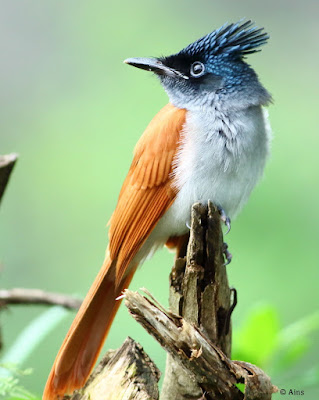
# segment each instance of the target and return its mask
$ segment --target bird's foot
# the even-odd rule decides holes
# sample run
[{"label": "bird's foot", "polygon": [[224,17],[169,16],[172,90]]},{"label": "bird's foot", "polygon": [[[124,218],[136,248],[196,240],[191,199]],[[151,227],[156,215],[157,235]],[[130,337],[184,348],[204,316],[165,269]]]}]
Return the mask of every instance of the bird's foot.
[{"label": "bird's foot", "polygon": [[222,207],[221,206],[217,206],[217,209],[220,214],[221,221],[226,225],[227,229],[226,234],[228,234],[231,228],[231,222],[230,218],[226,215],[226,213]]},{"label": "bird's foot", "polygon": [[225,267],[226,265],[230,264],[230,263],[232,259],[232,254],[229,252],[227,243],[223,243],[223,252],[225,259],[225,264],[224,262]]}]

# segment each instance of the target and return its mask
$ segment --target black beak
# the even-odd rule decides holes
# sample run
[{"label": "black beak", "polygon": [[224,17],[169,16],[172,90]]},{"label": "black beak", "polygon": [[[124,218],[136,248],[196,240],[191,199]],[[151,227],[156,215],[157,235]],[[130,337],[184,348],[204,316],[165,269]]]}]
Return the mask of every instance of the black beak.
[{"label": "black beak", "polygon": [[141,69],[148,70],[160,75],[164,75],[177,78],[189,79],[189,77],[174,69],[169,67],[164,64],[159,60],[155,58],[129,58],[124,61],[124,63],[125,63]]}]

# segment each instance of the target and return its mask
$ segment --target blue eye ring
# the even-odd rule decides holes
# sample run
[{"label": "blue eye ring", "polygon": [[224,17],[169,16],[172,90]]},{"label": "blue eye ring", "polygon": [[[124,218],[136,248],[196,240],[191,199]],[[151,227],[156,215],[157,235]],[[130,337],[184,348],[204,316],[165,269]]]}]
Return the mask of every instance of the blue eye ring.
[{"label": "blue eye ring", "polygon": [[203,76],[205,73],[205,68],[204,64],[198,61],[197,61],[193,63],[192,63],[190,68],[190,72],[191,76],[197,78]]}]

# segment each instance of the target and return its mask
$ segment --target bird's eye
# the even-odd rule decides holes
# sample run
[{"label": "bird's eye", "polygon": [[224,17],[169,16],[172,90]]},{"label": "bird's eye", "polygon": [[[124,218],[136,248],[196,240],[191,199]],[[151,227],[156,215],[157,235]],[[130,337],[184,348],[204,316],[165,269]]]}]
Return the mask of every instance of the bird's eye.
[{"label": "bird's eye", "polygon": [[192,64],[190,69],[190,73],[192,76],[197,78],[201,76],[205,73],[205,68],[204,64],[198,61],[197,61]]}]

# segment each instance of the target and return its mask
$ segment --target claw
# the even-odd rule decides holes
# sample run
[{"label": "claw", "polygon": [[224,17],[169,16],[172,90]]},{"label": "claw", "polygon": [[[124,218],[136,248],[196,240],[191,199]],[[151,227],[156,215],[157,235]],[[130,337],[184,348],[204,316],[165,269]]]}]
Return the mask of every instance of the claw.
[{"label": "claw", "polygon": [[229,217],[226,217],[225,224],[227,227],[226,235],[230,232],[231,228],[231,221]]},{"label": "claw", "polygon": [[225,266],[229,265],[232,260],[232,254],[229,252],[227,243],[223,243],[223,253],[225,257],[226,261],[225,260],[224,266]]},{"label": "claw", "polygon": [[190,222],[189,221],[185,221],[187,222],[185,223],[187,228],[190,230],[191,228]]},{"label": "claw", "polygon": [[225,211],[224,210],[221,206],[217,206],[217,208],[220,214],[220,217],[223,223],[226,225],[227,229],[226,234],[228,234],[230,232],[231,228],[231,219],[227,216]]}]

